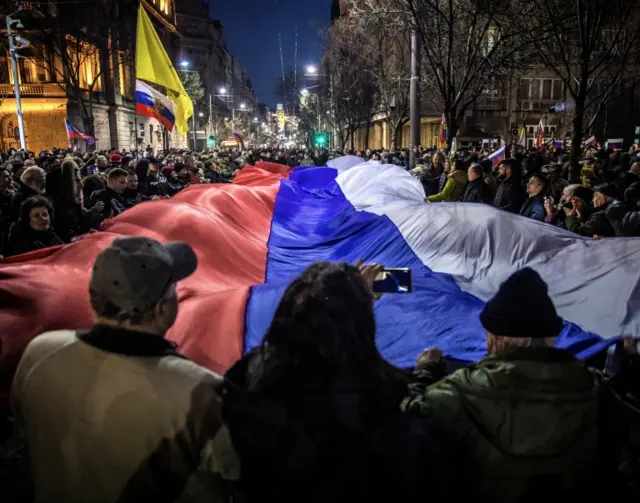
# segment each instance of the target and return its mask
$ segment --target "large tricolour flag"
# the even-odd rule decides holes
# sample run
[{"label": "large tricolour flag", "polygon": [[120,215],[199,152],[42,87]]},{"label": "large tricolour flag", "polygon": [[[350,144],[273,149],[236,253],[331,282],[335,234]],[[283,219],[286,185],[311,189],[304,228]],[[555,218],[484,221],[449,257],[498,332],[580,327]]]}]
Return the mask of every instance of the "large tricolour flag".
[{"label": "large tricolour flag", "polygon": [[549,292],[565,322],[558,344],[582,358],[595,354],[621,334],[640,335],[640,238],[594,240],[488,206],[457,203],[426,204],[423,185],[401,168],[348,157],[331,161],[327,167],[289,168],[285,166],[259,163],[240,171],[232,184],[193,185],[172,199],[145,202],[106,222],[100,232],[88,235],[69,245],[38,251],[0,263],[0,374],[5,392],[19,358],[29,340],[46,330],[87,328],[94,322],[88,299],[88,284],[94,258],[118,236],[145,235],[164,241],[185,240],[194,247],[200,263],[194,275],[179,284],[180,314],[168,336],[184,355],[216,372],[224,372],[234,361],[261,342],[286,287],[307,265],[320,260],[380,263],[388,267],[409,267],[413,276],[413,294],[385,296],[376,303],[377,343],[384,357],[400,367],[411,367],[425,347],[440,347],[447,356],[474,362],[485,355],[485,335],[478,316],[485,303],[512,272],[530,265],[549,283]]}]

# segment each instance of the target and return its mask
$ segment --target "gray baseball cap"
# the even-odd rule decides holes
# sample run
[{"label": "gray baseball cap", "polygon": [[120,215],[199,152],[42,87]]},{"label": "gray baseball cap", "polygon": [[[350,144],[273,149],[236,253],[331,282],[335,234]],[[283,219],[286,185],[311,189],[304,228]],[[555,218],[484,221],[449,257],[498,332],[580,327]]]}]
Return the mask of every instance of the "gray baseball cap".
[{"label": "gray baseball cap", "polygon": [[115,239],[111,245],[99,254],[94,265],[89,287],[90,292],[99,295],[132,316],[145,312],[154,306],[163,296],[170,284],[175,283],[188,277],[197,269],[197,258],[191,246],[184,242],[171,242],[164,244],[147,237],[125,237]]}]

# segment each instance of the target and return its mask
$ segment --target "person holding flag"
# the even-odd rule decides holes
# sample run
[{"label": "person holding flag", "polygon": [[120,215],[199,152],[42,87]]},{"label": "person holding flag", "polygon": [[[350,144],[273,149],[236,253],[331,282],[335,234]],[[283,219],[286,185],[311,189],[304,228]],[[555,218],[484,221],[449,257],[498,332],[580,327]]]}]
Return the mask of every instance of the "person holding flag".
[{"label": "person holding flag", "polygon": [[[176,105],[173,119],[178,132],[183,135],[189,131],[188,121],[194,112],[193,102],[187,93],[161,42],[153,25],[142,4],[141,4],[138,11],[137,30],[136,63],[136,78],[165,88],[169,99]],[[164,112],[169,108],[163,104],[163,109],[158,111],[159,115],[168,120],[170,119]]]}]

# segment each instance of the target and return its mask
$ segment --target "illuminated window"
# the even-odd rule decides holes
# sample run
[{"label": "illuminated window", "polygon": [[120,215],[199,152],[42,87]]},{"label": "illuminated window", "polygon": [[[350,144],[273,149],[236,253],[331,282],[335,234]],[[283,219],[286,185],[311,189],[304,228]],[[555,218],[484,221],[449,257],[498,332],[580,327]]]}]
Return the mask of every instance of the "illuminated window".
[{"label": "illuminated window", "polygon": [[[99,50],[94,46],[89,44],[83,43],[79,46],[76,44],[71,43],[68,49],[70,56],[70,60],[75,63],[74,71],[77,71],[77,75],[80,87],[84,89],[92,88],[93,91],[101,91],[102,87],[101,68],[99,54]],[[79,53],[73,53],[79,50]]]},{"label": "illuminated window", "polygon": [[126,60],[126,56],[124,52],[119,52],[119,82],[120,94],[123,96],[131,96],[132,92],[132,86],[131,69]]},{"label": "illuminated window", "polygon": [[170,14],[171,8],[171,1],[169,0],[154,0],[154,4],[158,7],[161,12],[168,16]]}]

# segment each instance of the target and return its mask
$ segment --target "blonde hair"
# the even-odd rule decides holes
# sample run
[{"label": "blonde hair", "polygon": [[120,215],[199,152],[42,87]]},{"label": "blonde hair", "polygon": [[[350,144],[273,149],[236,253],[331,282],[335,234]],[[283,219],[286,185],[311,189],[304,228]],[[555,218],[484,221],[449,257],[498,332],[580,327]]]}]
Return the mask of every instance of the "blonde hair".
[{"label": "blonde hair", "polygon": [[503,348],[505,349],[528,348],[555,347],[557,338],[555,337],[536,338],[528,337],[523,338],[509,337],[503,337]]}]

